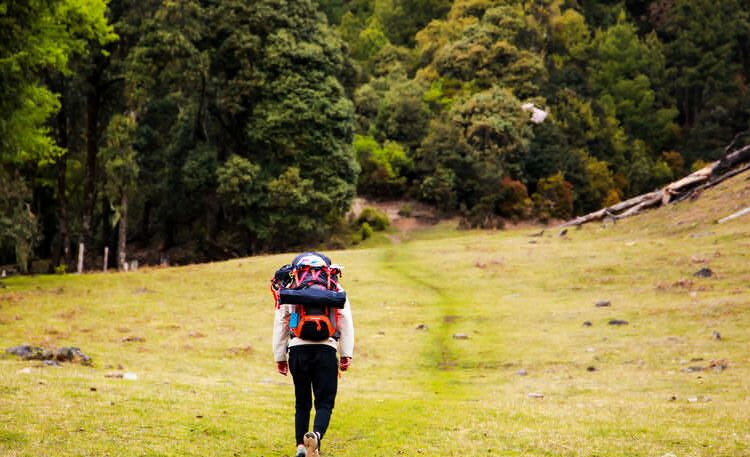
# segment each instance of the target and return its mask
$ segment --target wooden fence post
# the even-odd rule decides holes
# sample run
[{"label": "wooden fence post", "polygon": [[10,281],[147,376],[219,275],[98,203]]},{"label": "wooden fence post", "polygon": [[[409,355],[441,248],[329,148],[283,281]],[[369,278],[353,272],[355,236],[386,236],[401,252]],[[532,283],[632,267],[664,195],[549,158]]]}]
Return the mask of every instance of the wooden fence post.
[{"label": "wooden fence post", "polygon": [[83,271],[84,255],[84,251],[85,247],[83,242],[79,243],[79,253],[78,260],[77,273],[81,274]]}]

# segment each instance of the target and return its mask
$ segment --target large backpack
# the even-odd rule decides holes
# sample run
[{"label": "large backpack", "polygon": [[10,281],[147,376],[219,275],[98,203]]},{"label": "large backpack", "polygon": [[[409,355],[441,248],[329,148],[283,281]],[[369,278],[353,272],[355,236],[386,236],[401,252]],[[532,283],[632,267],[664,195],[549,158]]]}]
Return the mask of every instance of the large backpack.
[{"label": "large backpack", "polygon": [[289,325],[292,335],[309,341],[325,341],[331,338],[338,339],[340,335],[338,328],[338,309],[343,308],[346,301],[346,293],[338,290],[338,280],[341,274],[340,267],[332,266],[329,258],[319,253],[310,252],[298,255],[290,265],[286,265],[278,270],[271,281],[271,288],[277,307],[283,304],[295,305],[290,317]]}]

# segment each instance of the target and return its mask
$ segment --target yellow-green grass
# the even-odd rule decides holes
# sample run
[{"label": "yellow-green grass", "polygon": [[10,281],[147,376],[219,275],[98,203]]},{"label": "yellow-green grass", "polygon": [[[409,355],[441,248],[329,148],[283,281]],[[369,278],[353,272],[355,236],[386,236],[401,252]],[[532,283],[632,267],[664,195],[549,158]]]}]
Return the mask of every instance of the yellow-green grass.
[{"label": "yellow-green grass", "polygon": [[[561,237],[552,229],[539,238],[527,236],[538,229],[460,232],[444,225],[410,235],[410,240],[397,244],[330,253],[336,262],[346,265],[345,282],[354,309],[357,347],[352,368],[341,379],[333,421],[323,449],[326,456],[506,455],[516,456],[750,456],[750,221],[746,218],[719,225],[714,221],[750,204],[750,184],[746,174],[705,193],[701,198],[621,221],[614,226],[590,225]],[[289,456],[293,449],[293,390],[291,380],[276,374],[270,349],[273,307],[266,283],[274,268],[290,260],[288,254],[169,269],[144,269],[139,272],[12,278],[0,292],[0,348],[25,343],[54,347],[73,344],[95,359],[93,368],[68,363],[58,369],[5,356],[0,359],[0,456]],[[730,365],[723,371],[685,372],[690,366],[703,366],[722,358]],[[119,367],[138,376],[137,381],[104,378]],[[696,278],[691,274],[706,265],[716,273],[713,278]],[[628,326],[609,326],[609,319],[626,319]],[[121,342],[125,336],[140,336],[144,342]],[[597,300],[611,300],[611,307],[595,308]],[[470,339],[452,338],[462,332]]]}]

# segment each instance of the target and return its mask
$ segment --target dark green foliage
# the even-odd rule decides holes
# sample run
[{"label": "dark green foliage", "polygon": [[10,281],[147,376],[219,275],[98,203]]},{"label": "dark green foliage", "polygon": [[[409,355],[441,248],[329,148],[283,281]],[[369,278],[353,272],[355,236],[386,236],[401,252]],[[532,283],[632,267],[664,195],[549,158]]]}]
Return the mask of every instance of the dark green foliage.
[{"label": "dark green foliage", "polygon": [[[0,191],[0,261],[26,263],[33,256],[52,257],[52,264],[71,266],[79,240],[95,255],[118,238],[138,247],[152,262],[182,252],[186,261],[313,245],[334,238],[338,246],[370,236],[380,223],[366,219],[352,226],[344,220],[355,193],[372,198],[418,198],[448,213],[459,213],[467,226],[500,227],[507,218],[567,218],[651,190],[719,157],[732,136],[750,126],[750,14],[745,0],[552,1],[490,0],[189,0],[165,2],[157,0],[54,0],[0,3]],[[529,105],[546,112],[543,121],[532,122]]]},{"label": "dark green foliage", "polygon": [[417,171],[426,175],[419,187],[419,196],[445,210],[458,206],[466,208],[471,225],[490,226],[498,225],[494,222],[496,216],[519,217],[524,213],[522,201],[527,198],[525,185],[517,180],[523,177],[523,166],[532,132],[520,102],[509,90],[494,87],[486,91],[480,92],[452,109],[448,119],[432,122],[430,130],[417,152]]},{"label": "dark green foliage", "polygon": [[654,88],[660,86],[666,77],[665,63],[661,44],[654,35],[647,36],[645,40],[638,37],[636,27],[626,21],[623,14],[617,24],[597,34],[594,43],[594,60],[590,69],[589,82],[592,91],[605,113],[616,118],[630,137],[648,142],[649,149],[659,152],[667,142],[673,138],[677,127],[672,122],[677,115],[677,110],[669,104],[669,99],[662,95],[660,100]]},{"label": "dark green foliage", "polygon": [[750,18],[746,3],[739,0],[682,0],[663,5],[651,18],[655,29],[664,43],[665,54],[671,79],[670,88],[680,112],[680,121],[686,132],[684,145],[688,160],[700,157],[715,158],[720,149],[736,132],[747,128],[748,110],[746,85],[749,66],[748,58],[750,31]]},{"label": "dark green foliage", "polygon": [[384,94],[374,123],[375,133],[381,140],[387,138],[412,147],[416,147],[424,136],[429,120],[430,113],[422,98],[423,90],[418,84],[412,81],[399,82],[391,83],[389,88]]},{"label": "dark green foliage", "polygon": [[[309,1],[268,1],[249,3],[225,0],[210,8],[195,5],[166,6],[165,16],[176,21],[153,23],[154,35],[145,35],[133,54],[133,72],[150,75],[144,65],[160,65],[159,78],[140,85],[147,88],[145,111],[150,124],[168,124],[169,137],[143,130],[146,140],[143,150],[156,148],[171,166],[152,167],[155,192],[164,184],[175,193],[160,205],[165,228],[191,219],[194,212],[225,212],[227,220],[242,230],[244,242],[232,249],[241,252],[278,248],[324,237],[349,207],[358,170],[351,148],[353,108],[337,78],[345,70],[341,45]],[[208,17],[210,28],[194,21],[195,15]],[[165,178],[157,169],[170,170]]]}]

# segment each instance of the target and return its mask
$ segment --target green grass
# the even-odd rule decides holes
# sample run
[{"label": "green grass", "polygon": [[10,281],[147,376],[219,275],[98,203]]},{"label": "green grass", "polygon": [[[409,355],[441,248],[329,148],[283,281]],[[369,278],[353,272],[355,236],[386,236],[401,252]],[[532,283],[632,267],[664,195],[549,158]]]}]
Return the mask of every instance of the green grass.
[{"label": "green grass", "polygon": [[[373,247],[332,253],[333,260],[346,266],[344,282],[352,299],[358,343],[351,371],[343,374],[333,420],[324,449],[326,456],[504,455],[516,456],[747,456],[750,452],[750,223],[747,218],[718,226],[714,221],[750,203],[750,183],[742,176],[696,200],[622,221],[612,228],[591,225],[560,238],[554,230],[538,238],[527,237],[535,229],[459,232],[446,225],[411,234],[406,242],[389,245],[379,238]],[[25,277],[9,279],[0,291],[0,348],[26,343],[50,346],[75,345],[94,358],[93,368],[67,364],[58,369],[0,356],[0,456],[289,456],[293,449],[293,398],[291,380],[275,373],[270,344],[273,309],[266,283],[275,267],[289,260],[289,254],[178,268],[142,270],[136,273]],[[728,370],[687,373],[685,367],[708,364],[711,359],[728,359]],[[118,368],[139,375],[135,381],[103,377]],[[713,279],[694,278],[691,274],[706,264],[717,273]],[[629,320],[630,326],[615,327],[606,324],[612,318]],[[599,299],[612,300],[610,308],[594,308]],[[128,335],[143,337],[144,342],[121,342]],[[688,397],[710,397],[711,401],[690,403]],[[467,333],[469,340],[453,339],[454,333]],[[530,392],[544,393],[544,399],[528,398]],[[722,333],[720,342],[710,337],[714,329]],[[32,366],[30,375],[18,372]],[[428,330],[414,329],[421,322]]]}]

